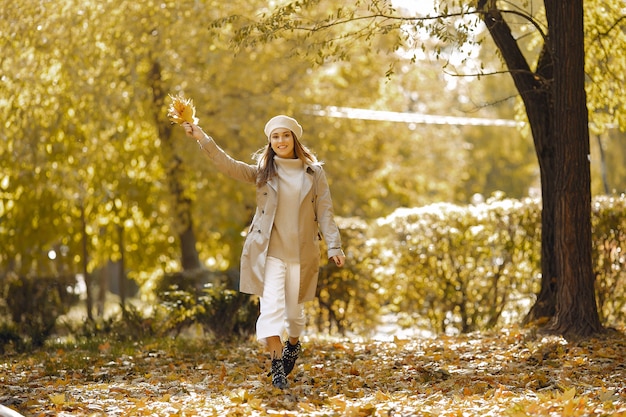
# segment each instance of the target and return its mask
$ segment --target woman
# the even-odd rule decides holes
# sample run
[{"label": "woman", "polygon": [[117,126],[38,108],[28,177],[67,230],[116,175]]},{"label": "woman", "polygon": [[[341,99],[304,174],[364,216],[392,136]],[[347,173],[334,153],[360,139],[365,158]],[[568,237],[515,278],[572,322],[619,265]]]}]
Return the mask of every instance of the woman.
[{"label": "woman", "polygon": [[[314,299],[317,285],[320,254],[319,244],[320,230],[328,246],[328,258],[341,268],[345,262],[339,231],[335,223],[330,192],[322,165],[310,150],[300,143],[303,132],[301,125],[293,118],[283,115],[278,115],[269,120],[264,129],[268,143],[255,154],[256,164],[252,165],[232,158],[228,155],[197,125],[187,122],[182,124],[187,135],[197,140],[201,148],[212,160],[220,171],[236,179],[256,185],[256,212],[247,233],[241,257],[240,291],[258,295],[260,299],[260,313],[256,325],[257,339],[265,344],[272,360],[271,371],[273,385],[281,389],[287,387],[286,376],[292,371],[301,349],[300,338],[305,327],[304,302]],[[288,338],[283,345],[282,336],[285,332]]]}]

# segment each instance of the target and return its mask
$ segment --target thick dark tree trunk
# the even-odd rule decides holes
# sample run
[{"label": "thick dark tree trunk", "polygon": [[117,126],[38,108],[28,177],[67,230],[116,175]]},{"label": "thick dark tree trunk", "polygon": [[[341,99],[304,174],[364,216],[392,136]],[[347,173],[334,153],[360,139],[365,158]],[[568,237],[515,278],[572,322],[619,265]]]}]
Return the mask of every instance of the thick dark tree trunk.
[{"label": "thick dark tree trunk", "polygon": [[155,120],[159,133],[164,153],[169,163],[166,169],[169,188],[172,195],[173,216],[174,228],[178,235],[181,246],[181,262],[183,270],[192,270],[202,268],[196,246],[197,241],[193,229],[193,224],[191,211],[192,201],[185,196],[184,187],[181,180],[183,169],[183,161],[176,153],[172,141],[172,129],[167,120],[163,116],[161,111],[164,107],[167,94],[162,85],[161,68],[159,62],[154,60],[151,75],[151,84],[153,95],[153,102],[155,114]]},{"label": "thick dark tree trunk", "polygon": [[548,24],[551,29],[550,42],[554,57],[554,81],[553,85],[554,111],[553,127],[557,162],[559,167],[556,177],[556,196],[555,253],[557,257],[557,284],[556,311],[551,327],[556,333],[574,336],[588,336],[602,330],[596,307],[591,248],[591,208],[589,131],[584,80],[584,59],[583,0],[569,0],[565,2],[545,1]]},{"label": "thick dark tree trunk", "polygon": [[[545,36],[544,43],[535,71],[531,69],[497,6],[497,0],[479,2],[483,19],[509,70],[524,104],[532,133],[540,170],[542,197],[541,288],[536,301],[524,321],[529,322],[545,319],[552,320],[554,330],[559,333],[585,335],[601,329],[595,304],[591,266],[590,182],[588,154],[589,146],[583,75],[582,0],[574,2],[549,2],[552,8],[566,7],[570,15],[549,22],[552,36],[560,39],[567,47]],[[579,7],[580,19],[575,21],[560,21],[573,17],[573,7]],[[570,322],[579,319],[583,322],[590,321],[590,326],[577,327]],[[580,25],[580,33],[573,37],[566,33],[574,29],[574,25]],[[569,77],[576,77],[576,84],[572,85]],[[580,66],[575,69],[567,67],[572,65]],[[578,148],[570,153],[571,146]],[[573,306],[578,302],[584,306]],[[580,221],[584,225],[579,229]]]}]

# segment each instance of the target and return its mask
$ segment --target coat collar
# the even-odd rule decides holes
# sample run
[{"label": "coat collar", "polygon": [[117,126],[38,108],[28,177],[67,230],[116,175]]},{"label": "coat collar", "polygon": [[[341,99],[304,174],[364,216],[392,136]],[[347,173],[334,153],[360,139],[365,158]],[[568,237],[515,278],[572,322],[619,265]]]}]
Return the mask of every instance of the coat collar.
[{"label": "coat collar", "polygon": [[[311,164],[306,163],[304,164],[305,170],[305,174],[303,180],[303,185],[301,190],[300,199],[301,204],[303,200],[309,192],[313,185],[315,177],[315,166]],[[277,193],[278,187],[278,177],[274,177],[267,181],[267,185]]]}]

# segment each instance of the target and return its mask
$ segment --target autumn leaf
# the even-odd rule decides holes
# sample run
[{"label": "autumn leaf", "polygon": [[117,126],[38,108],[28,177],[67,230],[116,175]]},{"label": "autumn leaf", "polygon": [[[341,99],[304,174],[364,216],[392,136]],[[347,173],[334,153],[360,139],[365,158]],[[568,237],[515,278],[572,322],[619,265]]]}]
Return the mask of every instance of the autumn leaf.
[{"label": "autumn leaf", "polygon": [[110,342],[106,341],[108,342],[103,343],[98,346],[99,351],[102,352],[106,352],[110,350],[111,346]]},{"label": "autumn leaf", "polygon": [[197,124],[199,120],[195,115],[196,111],[192,99],[187,99],[181,94],[175,96],[169,95],[172,101],[168,110],[168,117],[172,123],[180,124],[187,122]]},{"label": "autumn leaf", "polygon": [[229,396],[230,400],[236,403],[244,403],[249,398],[249,394],[247,390],[243,389],[240,389],[229,393]]},{"label": "autumn leaf", "polygon": [[575,397],[576,393],[576,388],[572,388],[568,389],[562,394],[561,399],[564,401],[569,401],[573,399]]},{"label": "autumn leaf", "polygon": [[58,405],[63,405],[66,401],[66,397],[64,393],[60,393],[62,394],[58,394],[50,395],[49,397],[53,404]]}]

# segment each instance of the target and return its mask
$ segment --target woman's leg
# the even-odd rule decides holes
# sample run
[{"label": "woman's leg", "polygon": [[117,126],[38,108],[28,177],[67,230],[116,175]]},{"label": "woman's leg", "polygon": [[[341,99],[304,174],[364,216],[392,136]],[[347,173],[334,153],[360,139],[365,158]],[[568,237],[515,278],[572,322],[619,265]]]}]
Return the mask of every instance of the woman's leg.
[{"label": "woman's leg", "polygon": [[281,343],[281,337],[285,328],[285,275],[286,271],[285,264],[281,261],[272,257],[268,257],[266,263],[263,294],[260,298],[260,314],[257,320],[256,328],[257,332],[257,339],[267,345],[268,350],[271,354],[273,350],[271,348],[276,342],[276,338]]},{"label": "woman's leg", "polygon": [[285,308],[286,330],[291,344],[295,345],[298,341],[304,330],[306,322],[304,311],[304,304],[299,302],[300,280],[300,264],[296,263],[286,263],[285,291]]},{"label": "woman's leg", "polygon": [[303,333],[306,322],[304,311],[304,304],[299,303],[300,279],[300,265],[296,263],[288,263],[285,284],[286,316],[286,329],[288,337],[288,341],[284,344],[282,355],[285,373],[287,375],[292,371],[299,356],[301,350],[301,346],[299,340],[302,333]]},{"label": "woman's leg", "polygon": [[285,275],[286,271],[284,263],[276,258],[268,257],[266,263],[264,287],[262,296],[260,299],[260,313],[257,323],[257,339],[265,343],[272,362],[271,368],[272,384],[276,387],[282,389],[287,387],[286,377],[282,357],[282,348],[281,335],[285,328]]},{"label": "woman's leg", "polygon": [[266,338],[267,344],[267,350],[270,355],[271,359],[282,359],[282,355],[283,345],[280,336],[271,336]]}]

